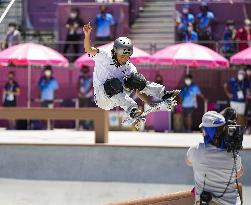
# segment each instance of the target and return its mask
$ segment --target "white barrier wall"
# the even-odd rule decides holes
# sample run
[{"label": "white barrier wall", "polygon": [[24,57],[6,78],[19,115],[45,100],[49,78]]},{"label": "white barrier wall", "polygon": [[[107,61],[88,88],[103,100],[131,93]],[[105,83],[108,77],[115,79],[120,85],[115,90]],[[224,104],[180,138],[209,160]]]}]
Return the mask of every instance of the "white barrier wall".
[{"label": "white barrier wall", "polygon": [[[193,184],[193,179],[192,170],[186,166],[184,161],[187,149],[183,148],[134,147],[118,146],[57,146],[45,145],[41,146],[29,145],[1,145],[0,152],[0,178],[7,178],[32,179],[57,180],[88,181],[109,181],[154,183],[173,184]],[[251,163],[251,150],[246,150],[241,153],[245,170],[245,174],[241,180],[244,185],[251,185]]]}]

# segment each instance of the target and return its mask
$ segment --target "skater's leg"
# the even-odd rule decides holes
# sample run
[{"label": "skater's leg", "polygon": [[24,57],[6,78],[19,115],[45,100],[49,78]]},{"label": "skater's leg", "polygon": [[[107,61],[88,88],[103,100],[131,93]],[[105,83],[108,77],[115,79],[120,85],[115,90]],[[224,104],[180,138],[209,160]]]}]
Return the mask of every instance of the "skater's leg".
[{"label": "skater's leg", "polygon": [[134,113],[137,109],[138,111],[138,106],[136,102],[131,98],[130,97],[127,93],[123,91],[123,86],[122,82],[118,79],[117,78],[113,78],[108,80],[104,83],[104,89],[107,96],[118,106],[119,106],[124,109],[127,113],[131,114],[132,110],[134,110]]},{"label": "skater's leg", "polygon": [[131,98],[130,97],[129,95],[124,92],[120,93],[119,93],[111,97],[111,100],[116,103],[116,105],[121,107],[123,109],[129,114],[131,113],[132,109],[138,109],[138,106],[136,102]]},{"label": "skater's leg", "polygon": [[154,98],[162,99],[163,95],[164,97],[165,91],[165,86],[152,82],[147,81],[146,83],[146,87],[142,90],[140,92],[145,94],[149,96],[156,97]]},{"label": "skater's leg", "polygon": [[142,75],[138,73],[132,73],[131,75],[127,76],[124,82],[125,87],[130,90],[136,90],[141,93],[143,93],[149,96],[155,97],[160,99],[165,100],[171,97],[175,94],[175,91],[165,91],[165,86],[152,82],[146,81],[146,80],[143,75]]},{"label": "skater's leg", "polygon": [[140,92],[153,97],[163,100],[167,100],[167,99],[176,97],[179,93],[181,91],[177,90],[167,91],[163,85],[156,83],[148,81],[146,83],[146,87],[142,90]]}]

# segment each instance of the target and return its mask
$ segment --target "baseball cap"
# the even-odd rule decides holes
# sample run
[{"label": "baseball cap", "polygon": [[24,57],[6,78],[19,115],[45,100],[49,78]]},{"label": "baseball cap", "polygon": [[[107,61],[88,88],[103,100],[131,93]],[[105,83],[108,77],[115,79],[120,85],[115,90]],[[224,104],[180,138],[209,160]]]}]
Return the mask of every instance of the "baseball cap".
[{"label": "baseball cap", "polygon": [[244,69],[240,69],[238,72],[238,74],[244,74],[245,76],[245,70]]},{"label": "baseball cap", "polygon": [[251,23],[251,21],[249,19],[245,19],[244,22],[245,25],[250,25]]},{"label": "baseball cap", "polygon": [[215,111],[209,111],[205,113],[202,118],[202,122],[199,126],[199,128],[206,127],[218,127],[224,125],[226,121],[225,120],[224,116],[219,113],[218,113]]}]

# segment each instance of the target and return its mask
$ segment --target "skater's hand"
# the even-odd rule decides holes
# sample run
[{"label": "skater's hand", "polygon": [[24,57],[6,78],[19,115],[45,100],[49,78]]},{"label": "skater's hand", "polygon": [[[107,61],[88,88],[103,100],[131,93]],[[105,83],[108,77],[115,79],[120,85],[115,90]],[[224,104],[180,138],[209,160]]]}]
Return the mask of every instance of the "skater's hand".
[{"label": "skater's hand", "polygon": [[89,23],[83,26],[83,31],[85,35],[86,36],[90,36],[92,29],[90,22]]},{"label": "skater's hand", "polygon": [[227,96],[229,99],[232,99],[233,95],[230,93],[228,93]]}]

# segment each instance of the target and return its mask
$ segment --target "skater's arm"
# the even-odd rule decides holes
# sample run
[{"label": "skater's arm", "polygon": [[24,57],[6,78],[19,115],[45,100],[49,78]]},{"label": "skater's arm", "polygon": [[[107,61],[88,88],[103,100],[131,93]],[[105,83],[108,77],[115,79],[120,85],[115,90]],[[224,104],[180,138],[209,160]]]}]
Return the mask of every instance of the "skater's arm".
[{"label": "skater's arm", "polygon": [[96,48],[92,47],[91,46],[91,36],[90,38],[91,34],[92,28],[90,24],[90,21],[88,24],[84,25],[83,30],[85,36],[84,39],[84,44],[85,52],[93,56],[97,54],[98,50]]},{"label": "skater's arm", "polygon": [[232,95],[230,91],[229,93],[228,85],[226,82],[224,85],[224,91],[228,98],[231,99],[232,97]]},{"label": "skater's arm", "polygon": [[151,104],[151,102],[149,98],[146,94],[140,93],[138,90],[136,93],[139,98],[144,102],[149,105]]},{"label": "skater's arm", "polygon": [[207,101],[207,98],[203,95],[205,94],[200,93],[199,96],[201,98],[205,101]]}]

